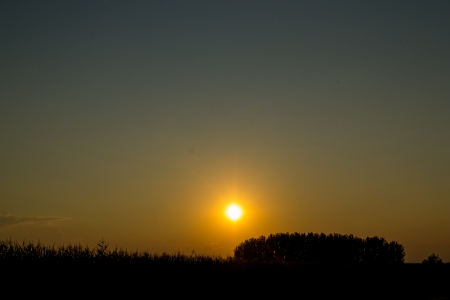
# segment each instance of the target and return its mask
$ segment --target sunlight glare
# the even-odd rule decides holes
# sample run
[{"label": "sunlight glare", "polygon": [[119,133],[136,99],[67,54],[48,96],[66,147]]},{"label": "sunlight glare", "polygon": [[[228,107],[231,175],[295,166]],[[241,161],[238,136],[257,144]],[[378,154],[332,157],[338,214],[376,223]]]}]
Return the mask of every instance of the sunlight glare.
[{"label": "sunlight glare", "polygon": [[236,221],[241,218],[241,217],[243,213],[242,209],[237,205],[236,204],[232,204],[227,207],[226,212],[227,217],[233,221]]}]

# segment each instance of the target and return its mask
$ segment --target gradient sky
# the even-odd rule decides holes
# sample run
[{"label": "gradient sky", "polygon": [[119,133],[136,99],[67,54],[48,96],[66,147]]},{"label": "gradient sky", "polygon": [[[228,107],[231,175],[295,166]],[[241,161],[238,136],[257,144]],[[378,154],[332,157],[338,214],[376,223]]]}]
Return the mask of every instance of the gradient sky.
[{"label": "gradient sky", "polygon": [[[102,238],[119,247],[141,250],[229,255],[236,245],[247,238],[279,232],[314,232],[353,234],[360,237],[379,236],[404,244],[408,262],[419,262],[433,252],[450,261],[450,33],[450,1],[407,1],[1,1],[0,13],[0,239],[31,240],[54,244],[79,243],[93,245]],[[223,211],[229,202],[239,202],[246,212],[241,220],[234,223],[224,218]]]}]

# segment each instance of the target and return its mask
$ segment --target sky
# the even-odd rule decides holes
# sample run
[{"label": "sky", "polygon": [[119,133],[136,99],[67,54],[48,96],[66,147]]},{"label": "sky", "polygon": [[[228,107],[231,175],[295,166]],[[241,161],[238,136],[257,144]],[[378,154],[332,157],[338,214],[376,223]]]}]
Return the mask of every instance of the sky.
[{"label": "sky", "polygon": [[[103,238],[113,246],[140,251],[218,255],[232,255],[235,247],[246,239],[281,232],[306,232],[352,234],[359,237],[378,236],[404,245],[407,262],[420,262],[433,253],[450,262],[450,71],[450,1],[259,1],[4,1],[0,2],[0,197],[0,238],[58,244],[79,243],[92,246]],[[245,214],[235,223],[225,217],[224,210],[229,203],[239,203]]]}]

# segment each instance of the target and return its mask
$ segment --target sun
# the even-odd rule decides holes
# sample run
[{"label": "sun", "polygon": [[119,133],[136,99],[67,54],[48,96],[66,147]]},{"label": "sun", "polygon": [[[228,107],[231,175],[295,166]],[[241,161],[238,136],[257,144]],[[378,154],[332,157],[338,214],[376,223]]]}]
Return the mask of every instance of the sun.
[{"label": "sun", "polygon": [[243,211],[237,204],[232,204],[228,206],[225,212],[226,215],[230,220],[235,221],[239,220],[242,217]]}]

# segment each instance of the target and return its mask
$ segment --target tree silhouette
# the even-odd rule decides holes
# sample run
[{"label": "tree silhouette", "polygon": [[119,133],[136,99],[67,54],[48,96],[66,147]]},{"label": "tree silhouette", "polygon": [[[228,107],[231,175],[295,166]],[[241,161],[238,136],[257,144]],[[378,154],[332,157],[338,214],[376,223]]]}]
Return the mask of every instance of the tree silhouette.
[{"label": "tree silhouette", "polygon": [[374,237],[369,237],[362,239],[351,235],[331,234],[327,235],[314,233],[302,234],[296,232],[291,234],[287,233],[282,233],[272,234],[267,237],[263,236],[249,239],[241,243],[235,248],[234,253],[235,257],[250,260],[276,260],[306,262],[323,263],[336,263],[357,264],[361,263],[372,264],[396,264],[404,262],[405,253],[403,246],[394,241],[388,243],[384,238]]},{"label": "tree silhouette", "polygon": [[443,264],[443,262],[441,258],[433,253],[428,258],[423,260],[422,263],[423,264]]}]

